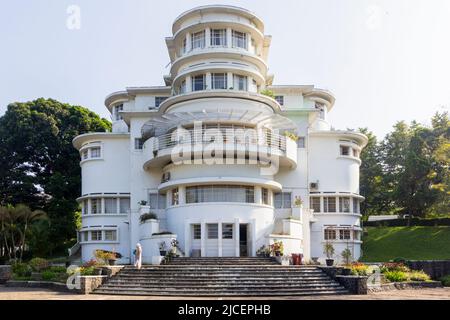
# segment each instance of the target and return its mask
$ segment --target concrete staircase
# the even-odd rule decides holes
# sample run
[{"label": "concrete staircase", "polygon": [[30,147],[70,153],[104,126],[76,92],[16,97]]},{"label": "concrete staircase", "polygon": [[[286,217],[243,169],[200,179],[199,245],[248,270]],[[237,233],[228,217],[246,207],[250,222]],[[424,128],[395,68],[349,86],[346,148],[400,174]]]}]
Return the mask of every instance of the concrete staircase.
[{"label": "concrete staircase", "polygon": [[275,260],[268,258],[176,258],[169,265],[153,266],[145,266],[140,270],[130,267],[126,267],[100,287],[94,291],[94,294],[127,295],[172,296],[209,296],[213,297],[228,296],[290,296],[346,294],[348,291],[330,278],[318,268],[313,266],[279,266]]}]

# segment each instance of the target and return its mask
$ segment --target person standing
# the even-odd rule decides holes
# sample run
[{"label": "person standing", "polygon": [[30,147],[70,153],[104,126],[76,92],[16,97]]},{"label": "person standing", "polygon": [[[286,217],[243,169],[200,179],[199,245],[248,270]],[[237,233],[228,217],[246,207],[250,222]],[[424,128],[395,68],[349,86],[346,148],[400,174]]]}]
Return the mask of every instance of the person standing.
[{"label": "person standing", "polygon": [[134,265],[138,270],[141,269],[142,265],[142,247],[140,243],[137,243],[135,253],[135,261]]}]

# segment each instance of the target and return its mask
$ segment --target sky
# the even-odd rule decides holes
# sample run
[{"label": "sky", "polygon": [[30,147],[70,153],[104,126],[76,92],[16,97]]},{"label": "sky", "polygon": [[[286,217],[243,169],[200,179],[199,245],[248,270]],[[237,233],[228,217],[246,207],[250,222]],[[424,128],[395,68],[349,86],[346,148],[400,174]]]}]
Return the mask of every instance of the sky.
[{"label": "sky", "polygon": [[[329,117],[333,127],[339,129],[367,127],[381,138],[400,120],[410,121],[415,120],[426,124],[435,112],[449,111],[450,102],[450,0],[440,0],[221,0],[166,0],[162,1],[138,0],[0,0],[0,115],[4,113],[9,103],[29,101],[40,97],[51,98],[72,104],[85,106],[104,117],[110,117],[103,101],[108,94],[133,86],[163,85],[163,75],[168,73],[169,58],[164,38],[171,35],[171,25],[179,14],[196,6],[218,3],[243,7],[256,13],[265,23],[265,33],[273,36],[269,59],[270,73],[275,75],[274,85],[302,84],[330,90],[336,96],[336,104]],[[72,20],[78,13],[80,20]]]}]

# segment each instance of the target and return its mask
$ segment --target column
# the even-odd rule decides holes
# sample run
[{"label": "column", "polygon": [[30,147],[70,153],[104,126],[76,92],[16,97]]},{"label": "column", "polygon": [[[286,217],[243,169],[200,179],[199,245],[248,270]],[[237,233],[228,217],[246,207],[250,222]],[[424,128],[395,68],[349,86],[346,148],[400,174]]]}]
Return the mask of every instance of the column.
[{"label": "column", "polygon": [[184,186],[180,186],[178,187],[179,197],[178,195],[179,199],[179,205],[184,205],[186,202],[186,187]]},{"label": "column", "polygon": [[91,215],[92,213],[92,202],[90,197],[89,199],[87,199],[88,204],[88,208],[87,208],[88,210],[86,214],[87,214]]},{"label": "column", "polygon": [[205,33],[205,48],[207,48],[211,46],[211,30],[210,28],[206,28]]},{"label": "column", "polygon": [[187,76],[185,79],[186,83],[186,93],[192,92],[192,78],[191,76]]},{"label": "column", "polygon": [[226,33],[227,39],[227,46],[228,48],[232,48],[232,30],[231,28],[227,28],[227,35]]},{"label": "column", "polygon": [[223,256],[222,243],[222,220],[219,220],[218,225],[218,256],[221,257]]},{"label": "column", "polygon": [[251,40],[252,38],[250,33],[246,33],[247,49],[249,51],[251,51],[251,44],[252,44]]},{"label": "column", "polygon": [[240,232],[239,234],[240,228],[239,219],[235,219],[234,225],[235,243],[235,255],[236,257],[240,257]]},{"label": "column", "polygon": [[255,194],[255,203],[258,204],[262,204],[262,187],[260,186],[255,186],[254,190]]},{"label": "column", "polygon": [[324,212],[324,197],[322,196],[320,196],[320,212]]},{"label": "column", "polygon": [[101,200],[101,214],[105,214],[105,198],[102,197]]},{"label": "column", "polygon": [[192,238],[191,231],[192,230],[190,221],[191,220],[187,219],[185,221],[185,234],[184,239],[185,244],[184,249],[186,258],[191,256],[191,254],[190,250],[191,244],[190,242]]},{"label": "column", "polygon": [[121,213],[120,210],[121,212],[120,207],[120,198],[116,198],[116,213],[120,214]]},{"label": "column", "polygon": [[336,212],[341,212],[340,204],[339,203],[339,197],[336,197]]},{"label": "column", "polygon": [[256,221],[254,218],[251,222],[250,226],[251,236],[252,242],[251,240],[250,255],[251,257],[255,257],[256,255]]},{"label": "column", "polygon": [[250,92],[256,92],[256,88],[253,88],[253,78],[249,76],[247,78],[247,90]]},{"label": "column", "polygon": [[233,75],[233,73],[232,72],[228,72],[227,75],[227,89],[232,88],[236,90],[238,88],[234,88]]},{"label": "column", "polygon": [[206,78],[205,82],[206,80],[205,88],[206,90],[210,90],[213,89],[212,82],[212,77],[210,72],[207,72],[206,75],[205,79]]},{"label": "column", "polygon": [[192,50],[191,41],[191,34],[188,32],[186,35],[186,53],[188,53]]},{"label": "column", "polygon": [[207,236],[206,228],[206,224],[204,220],[202,220],[201,223],[201,257],[206,257],[206,234]]},{"label": "column", "polygon": [[166,208],[168,208],[172,206],[172,192],[170,189],[167,193],[166,200]]}]

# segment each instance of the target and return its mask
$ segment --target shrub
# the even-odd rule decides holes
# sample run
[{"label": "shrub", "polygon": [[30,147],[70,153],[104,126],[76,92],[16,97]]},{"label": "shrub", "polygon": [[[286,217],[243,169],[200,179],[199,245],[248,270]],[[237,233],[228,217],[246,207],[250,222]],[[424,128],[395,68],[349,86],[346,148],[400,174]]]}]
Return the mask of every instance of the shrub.
[{"label": "shrub", "polygon": [[425,272],[421,271],[413,271],[408,274],[409,280],[414,281],[430,281],[430,278]]},{"label": "shrub", "polygon": [[403,282],[408,280],[408,276],[406,272],[398,271],[388,271],[384,273],[384,274],[387,280],[391,282]]},{"label": "shrub", "polygon": [[268,89],[264,89],[266,90],[262,90],[260,93],[260,94],[268,96],[274,99],[275,99],[275,95],[274,92]]},{"label": "shrub", "polygon": [[90,260],[84,263],[82,267],[86,267],[85,268],[98,266],[98,261],[97,261],[93,259]]},{"label": "shrub", "polygon": [[24,263],[16,263],[11,266],[11,268],[13,273],[20,277],[27,277],[31,275],[32,270],[30,266]]},{"label": "shrub", "polygon": [[157,220],[158,218],[156,214],[154,213],[146,213],[140,216],[140,223],[144,223],[149,220],[153,220],[151,219]]},{"label": "shrub", "polygon": [[386,263],[381,266],[381,272],[384,273],[392,271],[398,271],[406,273],[411,271],[410,270],[407,266],[402,263],[399,263],[393,262],[391,263]]},{"label": "shrub", "polygon": [[30,260],[29,264],[33,271],[38,272],[40,272],[48,268],[49,267],[49,263],[46,259],[40,258],[32,258],[34,259]]},{"label": "shrub", "polygon": [[42,272],[42,279],[45,281],[52,281],[56,279],[57,278],[57,274],[56,273],[49,270],[47,270]]},{"label": "shrub", "polygon": [[352,259],[352,254],[349,248],[346,248],[346,249],[342,251],[341,255],[344,260],[346,265],[349,265]]},{"label": "shrub", "polygon": [[352,263],[350,267],[352,275],[363,276],[367,276],[369,273],[369,266],[359,262],[354,262],[356,263]]},{"label": "shrub", "polygon": [[63,266],[52,266],[50,267],[49,267],[48,271],[50,271],[56,273],[65,273],[67,272],[67,268]]},{"label": "shrub", "polygon": [[81,275],[86,276],[94,275],[95,271],[95,268],[93,267],[81,267],[80,270],[79,269]]},{"label": "shrub", "polygon": [[173,235],[173,234],[172,232],[164,231],[163,232],[155,233],[152,234],[153,236],[158,235]]},{"label": "shrub", "polygon": [[439,280],[442,282],[443,286],[450,287],[450,275],[447,275],[443,277]]}]

